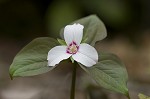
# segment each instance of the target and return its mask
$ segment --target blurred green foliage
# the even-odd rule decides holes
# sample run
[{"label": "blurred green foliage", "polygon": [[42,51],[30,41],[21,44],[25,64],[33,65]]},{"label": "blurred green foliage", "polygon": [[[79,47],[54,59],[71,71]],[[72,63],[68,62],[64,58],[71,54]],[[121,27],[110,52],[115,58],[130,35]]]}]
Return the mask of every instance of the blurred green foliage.
[{"label": "blurred green foliage", "polygon": [[100,15],[107,25],[111,26],[113,28],[120,28],[125,25],[129,23],[129,21],[131,13],[131,11],[130,13],[131,9],[127,2],[124,0],[93,0],[93,2],[87,2],[87,0],[83,0],[83,3],[88,11],[92,13],[93,11],[95,12],[99,15]]},{"label": "blurred green foliage", "polygon": [[108,37],[112,37],[116,35],[123,35],[128,37],[129,38],[133,39],[141,36],[142,35],[141,30],[148,30],[150,27],[150,19],[149,21],[150,15],[149,11],[150,9],[150,5],[149,7],[150,1],[148,0],[81,0],[83,1],[77,0],[25,0],[1,0],[0,3],[0,31],[1,37],[5,36],[6,37],[10,37],[22,39],[24,38],[28,38],[32,39],[38,36],[46,36],[51,35],[49,36],[57,37],[59,34],[60,28],[64,27],[67,24],[75,20],[88,15],[91,14],[97,14],[102,20],[105,24],[107,28],[109,35]]},{"label": "blurred green foliage", "polygon": [[46,17],[47,29],[49,30],[50,36],[55,37],[59,37],[59,35],[60,29],[73,21],[81,17],[81,12],[79,8],[74,5],[75,4],[70,1],[66,2],[53,2],[49,8],[48,8]]},{"label": "blurred green foliage", "polygon": [[150,99],[150,97],[149,97],[145,95],[140,93],[138,96],[139,96],[139,99]]}]

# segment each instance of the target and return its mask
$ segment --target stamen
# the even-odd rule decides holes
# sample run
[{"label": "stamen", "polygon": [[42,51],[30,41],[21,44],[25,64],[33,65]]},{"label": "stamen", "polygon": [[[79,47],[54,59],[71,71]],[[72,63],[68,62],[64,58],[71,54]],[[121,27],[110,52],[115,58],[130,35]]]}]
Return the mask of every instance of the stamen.
[{"label": "stamen", "polygon": [[71,42],[67,48],[66,53],[72,54],[76,54],[79,48],[79,46],[77,46],[76,42],[73,41],[72,44]]}]

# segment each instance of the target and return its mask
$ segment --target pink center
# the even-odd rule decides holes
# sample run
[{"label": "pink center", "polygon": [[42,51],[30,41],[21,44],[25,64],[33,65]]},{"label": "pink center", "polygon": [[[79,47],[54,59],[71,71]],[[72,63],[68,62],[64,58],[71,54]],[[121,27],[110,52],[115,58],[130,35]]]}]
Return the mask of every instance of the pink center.
[{"label": "pink center", "polygon": [[76,54],[79,48],[80,47],[76,44],[77,43],[73,41],[72,44],[71,42],[67,48],[66,52],[69,54]]}]

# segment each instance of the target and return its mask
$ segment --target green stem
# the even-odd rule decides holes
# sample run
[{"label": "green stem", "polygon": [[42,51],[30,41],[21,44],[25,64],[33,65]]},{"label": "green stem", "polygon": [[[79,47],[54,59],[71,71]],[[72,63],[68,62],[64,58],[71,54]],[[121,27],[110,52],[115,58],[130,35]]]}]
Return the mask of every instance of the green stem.
[{"label": "green stem", "polygon": [[73,66],[72,79],[71,88],[70,99],[75,99],[75,89],[76,77],[76,70],[77,66],[76,63],[72,63],[75,65],[73,65],[74,67]]}]

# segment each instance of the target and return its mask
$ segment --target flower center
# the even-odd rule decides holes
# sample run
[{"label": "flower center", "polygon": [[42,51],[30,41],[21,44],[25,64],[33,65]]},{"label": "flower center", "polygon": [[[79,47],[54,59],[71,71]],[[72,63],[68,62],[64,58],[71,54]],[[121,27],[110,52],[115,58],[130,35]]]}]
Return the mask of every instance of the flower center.
[{"label": "flower center", "polygon": [[67,48],[66,52],[70,54],[76,54],[79,48],[80,47],[76,44],[77,43],[73,41]]}]

